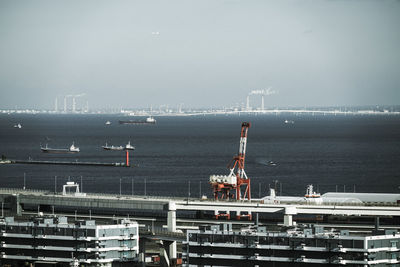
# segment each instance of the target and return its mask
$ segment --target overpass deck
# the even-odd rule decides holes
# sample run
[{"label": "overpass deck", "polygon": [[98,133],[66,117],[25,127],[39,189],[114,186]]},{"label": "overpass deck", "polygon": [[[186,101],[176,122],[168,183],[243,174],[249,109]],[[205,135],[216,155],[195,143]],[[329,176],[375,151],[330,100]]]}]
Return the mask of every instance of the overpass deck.
[{"label": "overpass deck", "polygon": [[89,193],[76,195],[72,194],[61,194],[48,191],[14,189],[0,188],[0,201],[4,202],[13,197],[18,205],[24,204],[66,207],[99,208],[134,210],[183,211],[211,211],[216,212],[227,211],[261,213],[282,213],[291,215],[300,214],[329,215],[343,215],[347,216],[351,215],[364,216],[400,216],[400,205],[395,205],[391,206],[387,205],[325,205],[296,203],[290,204],[263,204],[259,202],[239,201],[223,201],[190,199],[175,197],[139,196],[122,195],[100,194]]}]

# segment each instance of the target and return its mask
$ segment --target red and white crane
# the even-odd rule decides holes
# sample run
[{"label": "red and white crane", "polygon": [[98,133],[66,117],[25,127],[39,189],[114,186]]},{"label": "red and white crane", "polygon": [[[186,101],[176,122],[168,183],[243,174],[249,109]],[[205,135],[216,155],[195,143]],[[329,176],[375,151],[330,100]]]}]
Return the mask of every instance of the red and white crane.
[{"label": "red and white crane", "polygon": [[[230,175],[210,175],[210,184],[212,185],[214,193],[214,197],[216,200],[221,199],[228,199],[235,198],[231,190],[236,191],[236,200],[245,200],[243,199],[251,200],[250,181],[246,174],[244,169],[245,163],[245,157],[247,141],[247,133],[250,126],[249,122],[242,122],[241,132],[239,150],[238,154],[232,159],[228,166],[230,170]],[[242,186],[246,186],[245,187],[242,197]]]}]

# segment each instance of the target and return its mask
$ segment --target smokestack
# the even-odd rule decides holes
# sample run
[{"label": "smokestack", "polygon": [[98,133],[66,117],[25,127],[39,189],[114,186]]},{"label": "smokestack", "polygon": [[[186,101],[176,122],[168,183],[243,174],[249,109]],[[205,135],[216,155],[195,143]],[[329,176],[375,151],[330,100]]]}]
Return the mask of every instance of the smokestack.
[{"label": "smokestack", "polygon": [[72,99],[72,112],[75,112],[76,110],[76,100],[74,96]]},{"label": "smokestack", "polygon": [[64,96],[64,110],[65,114],[67,111],[67,98],[68,97]]},{"label": "smokestack", "polygon": [[264,95],[260,96],[262,97],[261,100],[261,110],[264,111]]}]

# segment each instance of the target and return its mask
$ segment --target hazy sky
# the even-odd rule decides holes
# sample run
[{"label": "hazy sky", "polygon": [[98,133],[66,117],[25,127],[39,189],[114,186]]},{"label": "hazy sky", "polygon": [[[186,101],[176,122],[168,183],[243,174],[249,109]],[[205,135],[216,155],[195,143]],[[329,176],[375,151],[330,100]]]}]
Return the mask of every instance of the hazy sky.
[{"label": "hazy sky", "polygon": [[[400,0],[296,0],[291,1],[245,0],[226,0],[112,1],[88,0],[72,1],[42,0],[28,1],[0,0],[0,108],[28,107],[41,108],[53,108],[55,97],[70,94],[86,93],[91,107],[146,107],[167,104],[173,107],[182,102],[187,107],[221,107],[244,103],[249,91],[271,87],[280,93],[266,98],[266,106],[309,106],[387,104],[400,104]],[[259,105],[260,99],[252,96],[252,105]]]}]

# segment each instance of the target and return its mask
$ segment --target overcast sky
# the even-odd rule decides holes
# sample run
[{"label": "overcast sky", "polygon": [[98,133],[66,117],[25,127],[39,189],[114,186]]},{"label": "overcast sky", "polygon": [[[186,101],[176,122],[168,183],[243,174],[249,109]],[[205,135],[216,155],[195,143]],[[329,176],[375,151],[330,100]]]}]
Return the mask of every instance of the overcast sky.
[{"label": "overcast sky", "polygon": [[[312,106],[400,104],[400,1],[392,0],[298,0],[294,1],[238,0],[227,0],[113,1],[88,0],[74,1],[38,0],[30,1],[0,0],[0,108],[28,107],[35,108],[53,108],[56,96],[61,104],[63,95],[85,93],[91,107],[146,107],[167,104],[173,107],[181,103],[186,107],[219,107],[245,103],[249,91],[271,87],[280,93],[266,98],[266,106]],[[253,106],[260,104],[259,96],[250,98]]]}]

